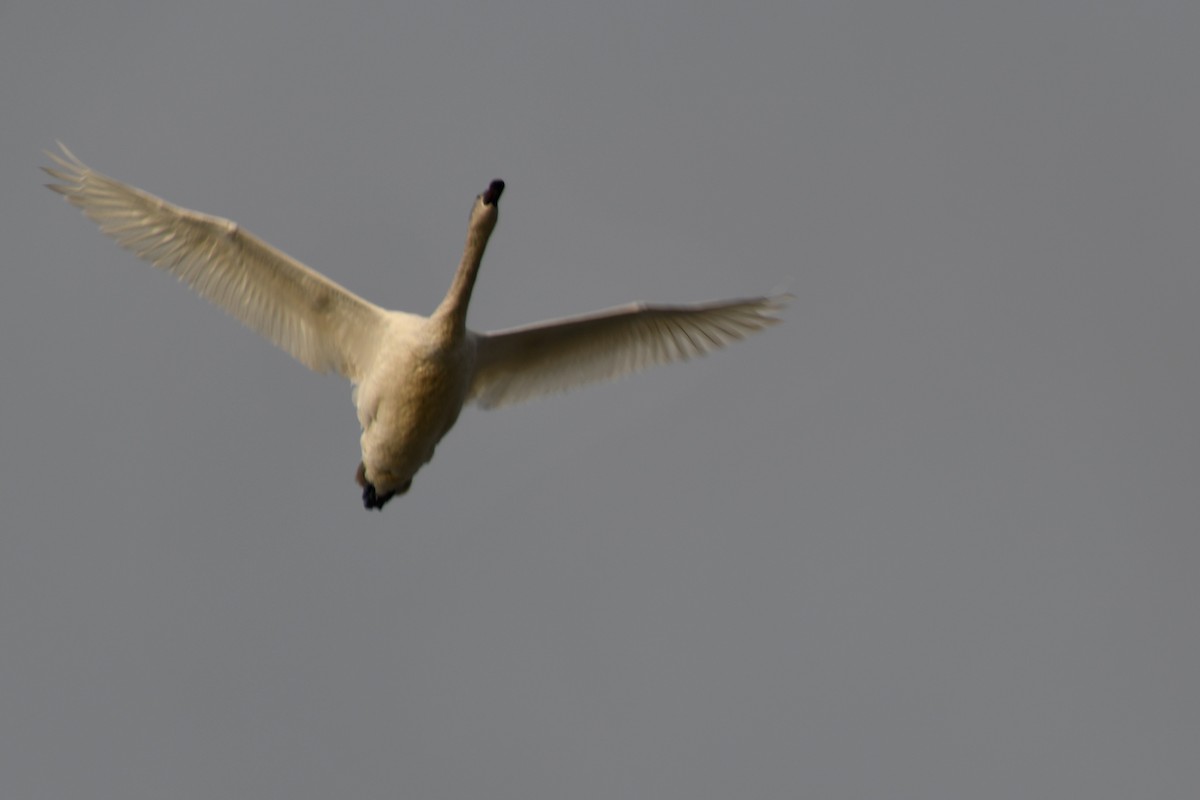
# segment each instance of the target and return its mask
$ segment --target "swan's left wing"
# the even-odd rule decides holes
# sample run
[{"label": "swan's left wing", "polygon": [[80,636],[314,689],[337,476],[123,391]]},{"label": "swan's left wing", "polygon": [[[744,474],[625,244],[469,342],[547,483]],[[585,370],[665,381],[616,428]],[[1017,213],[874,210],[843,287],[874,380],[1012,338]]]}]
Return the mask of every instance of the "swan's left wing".
[{"label": "swan's left wing", "polygon": [[333,369],[356,383],[370,365],[388,320],[388,312],[354,294],[228,220],[185,209],[90,169],[60,144],[63,155],[48,153],[58,166],[42,168],[61,183],[47,185],[83,211],[104,232],[142,258],[173,275],[309,367],[321,373]]},{"label": "swan's left wing", "polygon": [[722,348],[729,343],[780,321],[776,315],[791,297],[785,294],[684,306],[628,305],[587,315],[551,321],[495,333],[476,334],[476,369],[468,399],[485,408],[494,408],[591,383],[614,379],[652,366],[687,359]]}]

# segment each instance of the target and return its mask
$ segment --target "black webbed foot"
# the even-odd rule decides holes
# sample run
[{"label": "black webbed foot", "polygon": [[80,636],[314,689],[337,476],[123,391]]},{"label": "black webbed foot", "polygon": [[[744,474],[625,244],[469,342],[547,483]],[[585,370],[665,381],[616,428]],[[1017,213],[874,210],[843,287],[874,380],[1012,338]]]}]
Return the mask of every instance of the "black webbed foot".
[{"label": "black webbed foot", "polygon": [[383,506],[395,495],[395,492],[390,492],[384,495],[378,495],[373,484],[368,483],[364,486],[362,495],[364,506],[368,510],[373,509],[382,510]]},{"label": "black webbed foot", "polygon": [[412,483],[411,478],[396,489],[385,494],[379,494],[373,484],[367,479],[364,464],[360,463],[356,473],[356,480],[363,489],[362,495],[364,507],[368,509],[377,509],[381,510],[388,501],[398,494],[402,494],[408,491]]}]

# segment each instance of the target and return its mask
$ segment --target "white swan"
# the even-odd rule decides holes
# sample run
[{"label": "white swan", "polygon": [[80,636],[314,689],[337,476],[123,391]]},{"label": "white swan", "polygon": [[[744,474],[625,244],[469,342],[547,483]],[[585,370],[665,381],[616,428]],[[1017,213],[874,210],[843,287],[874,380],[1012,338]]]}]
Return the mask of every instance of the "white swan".
[{"label": "white swan", "polygon": [[631,305],[494,333],[476,333],[465,328],[468,305],[486,244],[495,226],[504,182],[497,179],[475,200],[463,257],[446,297],[430,317],[383,309],[361,298],[229,221],[177,207],[155,196],[91,170],[59,142],[63,154],[46,153],[58,166],[42,168],[61,183],[49,184],[123,246],[176,277],[312,369],[321,372],[334,370],[352,382],[361,435],[362,461],[357,472],[365,507],[381,509],[392,496],[408,491],[415,473],[433,457],[435,446],[453,425],[466,401],[493,408],[709,352],[775,322],[790,295],[777,295],[686,306]]}]

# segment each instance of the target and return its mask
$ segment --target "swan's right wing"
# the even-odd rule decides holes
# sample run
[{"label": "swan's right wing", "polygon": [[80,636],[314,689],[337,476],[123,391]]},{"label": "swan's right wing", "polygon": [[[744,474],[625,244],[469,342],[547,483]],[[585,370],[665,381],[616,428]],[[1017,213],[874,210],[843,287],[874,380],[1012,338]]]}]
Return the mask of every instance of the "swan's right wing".
[{"label": "swan's right wing", "polygon": [[687,359],[722,348],[729,343],[780,321],[776,314],[785,306],[791,295],[776,295],[685,306],[628,305],[584,316],[546,322],[512,330],[477,335],[476,368],[468,399],[485,408],[493,408],[599,381],[611,380],[656,365]]},{"label": "swan's right wing", "polygon": [[47,185],[81,210],[105,232],[143,259],[168,272],[315,371],[324,372],[331,369],[356,382],[368,368],[386,323],[387,312],[363,299],[244,230],[231,221],[177,207],[153,195],[91,170],[60,144],[64,154],[47,153],[59,166],[42,168],[61,183]]}]

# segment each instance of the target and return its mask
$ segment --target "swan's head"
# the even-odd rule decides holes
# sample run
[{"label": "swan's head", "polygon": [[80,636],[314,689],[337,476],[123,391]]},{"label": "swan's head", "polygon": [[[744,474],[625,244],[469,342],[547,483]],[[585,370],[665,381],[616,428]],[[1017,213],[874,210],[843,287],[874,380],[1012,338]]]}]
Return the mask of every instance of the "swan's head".
[{"label": "swan's head", "polygon": [[496,206],[501,195],[505,188],[505,184],[503,180],[495,179],[491,183],[486,191],[480,196],[480,200],[486,205],[491,206]]},{"label": "swan's head", "polygon": [[505,188],[505,183],[498,179],[492,181],[486,191],[477,196],[472,212],[470,222],[470,229],[473,237],[482,237],[486,240],[494,228],[498,218],[498,201]]}]

